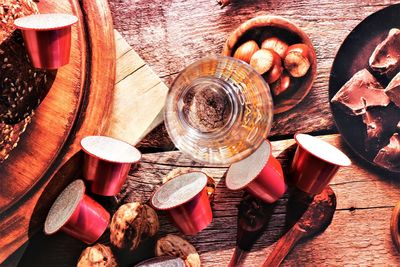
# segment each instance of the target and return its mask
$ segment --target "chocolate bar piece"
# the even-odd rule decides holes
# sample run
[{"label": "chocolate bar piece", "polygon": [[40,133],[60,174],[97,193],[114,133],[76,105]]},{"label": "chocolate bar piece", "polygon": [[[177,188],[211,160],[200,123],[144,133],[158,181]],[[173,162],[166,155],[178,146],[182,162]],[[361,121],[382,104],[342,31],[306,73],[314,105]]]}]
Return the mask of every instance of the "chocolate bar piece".
[{"label": "chocolate bar piece", "polygon": [[372,69],[384,75],[389,78],[391,78],[395,75],[400,71],[400,30],[393,27],[389,32],[388,36],[376,47],[369,60],[369,64]]},{"label": "chocolate bar piece", "polygon": [[374,159],[374,162],[379,165],[389,169],[396,169],[400,168],[400,135],[396,132],[390,139],[389,144],[382,148],[378,153]]},{"label": "chocolate bar piece", "polygon": [[400,110],[394,105],[392,104],[385,108],[381,107],[376,107],[368,109],[364,115],[363,113],[363,121],[366,126],[365,149],[367,151],[376,151],[380,148],[387,143],[390,137],[396,130],[397,125],[400,120]]},{"label": "chocolate bar piece", "polygon": [[365,113],[367,107],[374,106],[386,106],[390,103],[390,99],[385,93],[384,89],[370,72],[366,69],[362,69],[355,74],[350,80],[345,83],[332,99],[331,102],[337,104],[347,113],[351,115],[361,115]]},{"label": "chocolate bar piece", "polygon": [[399,107],[400,107],[400,71],[391,81],[388,85],[385,90],[385,92],[391,100],[393,102]]}]

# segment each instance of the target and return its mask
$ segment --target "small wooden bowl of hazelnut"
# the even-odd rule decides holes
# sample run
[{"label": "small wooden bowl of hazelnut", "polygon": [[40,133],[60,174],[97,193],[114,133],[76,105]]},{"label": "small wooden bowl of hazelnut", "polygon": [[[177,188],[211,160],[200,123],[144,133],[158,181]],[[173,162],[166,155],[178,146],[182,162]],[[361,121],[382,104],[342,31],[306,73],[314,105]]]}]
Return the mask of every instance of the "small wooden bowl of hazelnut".
[{"label": "small wooden bowl of hazelnut", "polygon": [[284,112],[291,109],[303,100],[311,89],[316,76],[317,64],[315,50],[309,38],[304,31],[289,21],[283,18],[275,16],[258,16],[243,23],[230,35],[225,44],[222,53],[223,55],[237,58],[251,65],[257,72],[261,74],[270,86],[274,101],[274,113],[276,114]]}]

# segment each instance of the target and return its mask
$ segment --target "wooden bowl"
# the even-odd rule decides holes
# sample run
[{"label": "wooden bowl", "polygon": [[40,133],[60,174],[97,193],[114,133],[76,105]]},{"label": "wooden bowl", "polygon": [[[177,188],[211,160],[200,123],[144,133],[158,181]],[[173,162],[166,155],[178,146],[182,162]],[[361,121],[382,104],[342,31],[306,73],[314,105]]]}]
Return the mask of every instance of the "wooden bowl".
[{"label": "wooden bowl", "polygon": [[232,56],[238,47],[245,42],[249,40],[254,40],[261,46],[262,41],[266,38],[275,36],[286,42],[290,45],[298,43],[302,43],[308,46],[311,52],[311,65],[310,69],[305,76],[297,79],[298,83],[296,87],[292,88],[278,96],[274,98],[274,113],[277,114],[290,110],[304,99],[311,89],[316,76],[317,64],[315,51],[310,39],[304,31],[286,19],[276,16],[268,16],[259,16],[249,20],[240,25],[228,38],[223,48],[222,54],[226,56]]}]

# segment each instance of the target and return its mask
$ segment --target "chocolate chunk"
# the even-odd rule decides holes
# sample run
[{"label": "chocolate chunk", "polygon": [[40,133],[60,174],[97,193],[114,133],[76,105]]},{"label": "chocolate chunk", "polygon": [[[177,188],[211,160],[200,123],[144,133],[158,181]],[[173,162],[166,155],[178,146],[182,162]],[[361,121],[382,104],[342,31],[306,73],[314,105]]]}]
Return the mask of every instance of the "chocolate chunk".
[{"label": "chocolate chunk", "polygon": [[384,40],[376,47],[369,60],[369,64],[372,69],[382,74],[386,75],[386,77],[391,78],[395,75],[400,71],[400,30],[395,28],[390,30],[388,35],[385,40]]},{"label": "chocolate chunk", "polygon": [[387,143],[390,137],[396,130],[397,125],[400,120],[400,110],[394,105],[392,104],[385,108],[381,107],[377,107],[367,110],[363,117],[363,121],[366,126],[365,149],[367,151],[376,151],[380,148]]},{"label": "chocolate chunk", "polygon": [[392,170],[400,168],[400,135],[396,132],[390,139],[389,144],[388,144],[380,150],[374,159],[375,163],[381,166]]},{"label": "chocolate chunk", "polygon": [[362,69],[355,74],[350,80],[345,83],[332,99],[331,102],[337,104],[347,113],[351,115],[360,115],[365,113],[367,107],[374,106],[386,106],[390,103],[390,99],[385,93],[383,88],[371,73],[366,69]]},{"label": "chocolate chunk", "polygon": [[387,87],[386,86],[385,92],[392,102],[394,102],[399,108],[400,106],[400,71],[391,81]]}]

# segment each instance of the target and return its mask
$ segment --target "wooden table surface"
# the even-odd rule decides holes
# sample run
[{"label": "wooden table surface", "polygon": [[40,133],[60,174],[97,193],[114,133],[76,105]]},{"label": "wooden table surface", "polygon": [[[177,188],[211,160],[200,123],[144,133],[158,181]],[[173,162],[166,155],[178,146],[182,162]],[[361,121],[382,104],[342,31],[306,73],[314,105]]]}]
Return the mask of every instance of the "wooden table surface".
[{"label": "wooden table surface", "polygon": [[[167,0],[163,1],[133,0],[110,0],[115,27],[168,86],[180,70],[190,63],[205,56],[220,53],[225,40],[236,27],[247,19],[264,14],[280,15],[298,24],[310,37],[316,49],[318,60],[318,76],[311,92],[304,101],[291,111],[276,116],[270,138],[273,142],[274,153],[286,168],[294,147],[292,137],[295,132],[312,133],[343,149],[353,162],[351,167],[341,169],[330,184],[337,195],[337,209],[331,225],[324,233],[300,243],[289,255],[282,265],[289,266],[400,266],[400,256],[391,242],[389,227],[391,211],[400,197],[400,179],[394,175],[382,172],[371,167],[357,158],[342,141],[335,128],[328,102],[328,82],[330,69],[335,55],[346,36],[359,22],[370,14],[396,1],[325,0],[259,1],[235,1],[229,6],[221,9],[214,0]],[[176,168],[200,169],[212,175],[218,182],[213,210],[215,219],[208,228],[193,237],[186,237],[199,251],[203,266],[227,266],[235,245],[237,206],[244,192],[234,192],[227,190],[224,184],[225,168],[200,165],[192,161],[178,151],[174,151],[162,125],[154,130],[141,144],[142,151],[147,152],[138,168],[131,171],[127,182],[117,199],[118,203],[133,201],[147,201],[150,195],[161,183],[163,177]],[[41,266],[70,266],[74,264],[84,246],[79,242],[62,234],[49,237],[37,233],[29,243],[12,256],[5,264],[13,265],[20,260],[20,265]],[[284,230],[287,196],[279,200],[267,229],[245,260],[244,266],[260,266]],[[167,221],[165,214],[160,214],[161,228],[159,236],[169,233],[178,233],[177,229]],[[147,253],[137,252],[126,256],[126,263],[145,257],[151,252],[151,244],[141,249]]]}]

